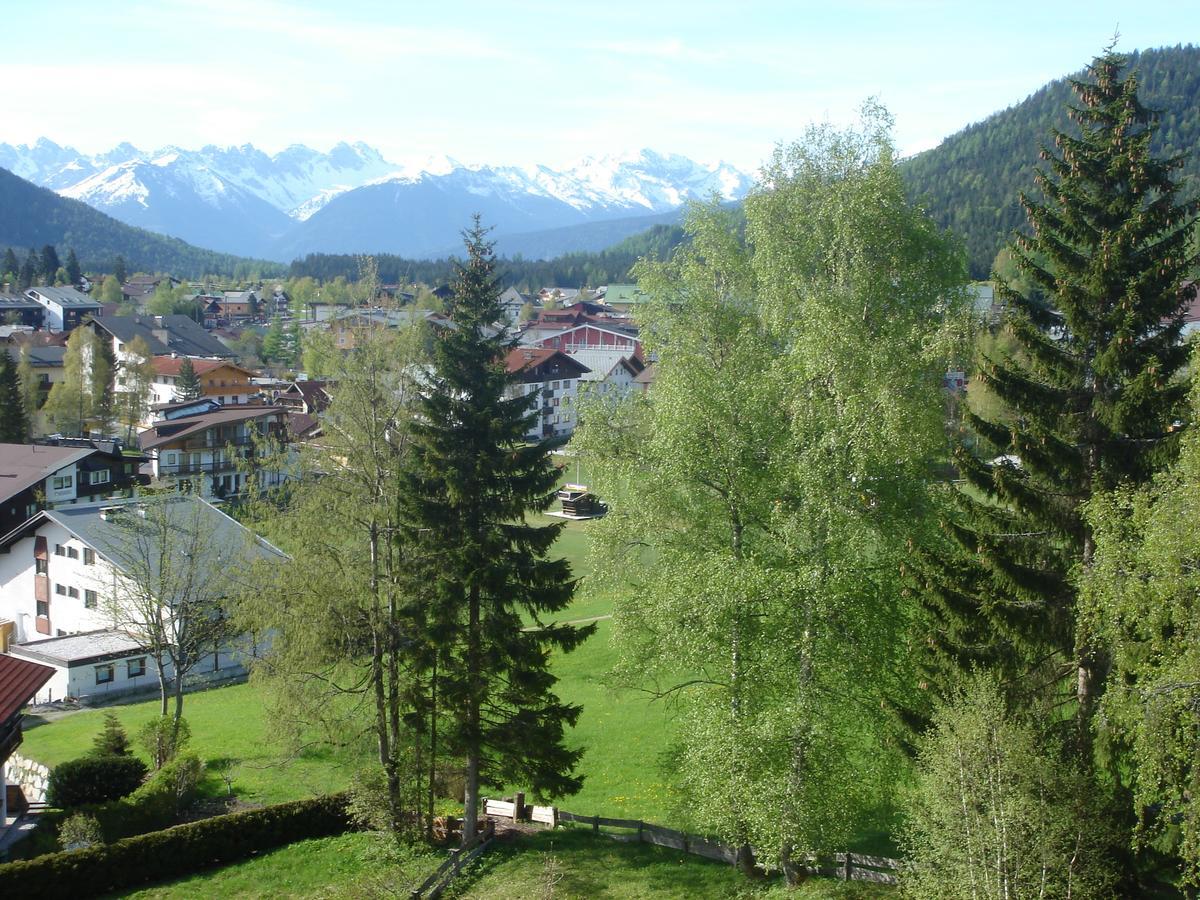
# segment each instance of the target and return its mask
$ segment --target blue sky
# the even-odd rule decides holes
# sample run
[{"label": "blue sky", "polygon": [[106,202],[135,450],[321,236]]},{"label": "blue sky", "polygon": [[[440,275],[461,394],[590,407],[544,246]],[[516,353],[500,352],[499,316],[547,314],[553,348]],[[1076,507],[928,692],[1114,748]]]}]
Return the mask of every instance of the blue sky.
[{"label": "blue sky", "polygon": [[896,142],[903,153],[919,151],[1086,63],[1120,29],[1122,50],[1200,41],[1200,4],[1193,2],[937,2],[930,0],[831,2],[618,2],[468,2],[188,0],[149,2],[6,3],[0,80],[6,87],[0,141],[24,143],[43,135],[91,153],[127,140],[140,147],[254,144],[272,153],[294,142],[325,149],[340,140],[364,140],[398,163],[440,154],[471,163],[563,163],[588,155],[620,154],[646,147],[754,168],[778,142],[794,141],[811,121],[849,122],[865,98],[877,95],[896,117]]}]

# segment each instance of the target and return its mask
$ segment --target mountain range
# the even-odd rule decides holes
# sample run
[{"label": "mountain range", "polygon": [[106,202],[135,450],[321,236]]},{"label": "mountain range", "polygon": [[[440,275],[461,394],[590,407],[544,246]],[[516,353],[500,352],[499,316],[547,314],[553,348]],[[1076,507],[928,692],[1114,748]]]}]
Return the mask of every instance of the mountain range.
[{"label": "mountain range", "polygon": [[[687,200],[717,196],[738,200],[752,185],[752,177],[726,164],[703,165],[680,155],[662,155],[649,150],[618,157],[589,158],[560,171],[546,166],[468,166],[444,157],[412,165],[395,165],[364,143],[339,143],[326,154],[297,144],[271,156],[248,144],[238,147],[207,146],[195,151],[170,146],[146,153],[126,143],[91,157],[43,138],[31,145],[0,144],[0,166],[39,186],[83,202],[126,223],[221,251],[286,261],[313,252],[387,252],[422,258],[445,253],[457,246],[459,232],[472,213],[480,213],[510,253],[545,252],[537,248],[593,249],[593,245],[613,242],[671,217]],[[580,242],[555,240],[545,232],[581,226]],[[603,222],[612,224],[589,233],[587,226]]]}]

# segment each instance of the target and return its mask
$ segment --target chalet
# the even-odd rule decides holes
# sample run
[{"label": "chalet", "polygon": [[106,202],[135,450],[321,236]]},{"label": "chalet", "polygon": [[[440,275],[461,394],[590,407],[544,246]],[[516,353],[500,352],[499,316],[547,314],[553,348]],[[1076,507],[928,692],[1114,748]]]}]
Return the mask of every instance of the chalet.
[{"label": "chalet", "polygon": [[[218,359],[193,359],[192,365],[201,385],[201,395],[223,405],[247,404],[257,392],[257,387],[251,383],[254,373],[228,360]],[[151,403],[155,405],[175,403],[178,399],[178,384],[184,358],[172,355],[154,357],[152,364],[155,372],[151,387]]]},{"label": "chalet", "polygon": [[589,372],[588,367],[555,349],[518,347],[511,350],[505,358],[506,369],[510,375],[518,376],[519,380],[509,390],[509,396],[536,395],[537,400],[532,412],[527,439],[534,441],[552,437],[568,437],[573,431],[577,422],[576,409],[580,379]]},{"label": "chalet", "polygon": [[122,316],[93,320],[89,325],[102,339],[110,341],[114,357],[119,363],[128,359],[127,346],[139,337],[146,343],[152,356],[173,355],[181,357],[231,359],[236,355],[219,340],[186,315],[156,315],[152,316]]},{"label": "chalet", "polygon": [[[7,768],[8,762],[22,742],[22,708],[29,703],[55,674],[53,669],[41,664],[4,655],[2,650],[6,645],[0,633],[0,837],[3,837],[11,816],[15,818],[23,810],[24,804],[10,808]],[[13,792],[19,795],[19,788],[14,785]]]},{"label": "chalet", "polygon": [[636,327],[628,323],[591,320],[559,330],[543,329],[528,338],[523,334],[522,342],[529,340],[537,347],[561,350],[565,352],[593,349],[620,350],[628,354],[642,355],[642,346]]},{"label": "chalet", "polygon": [[176,288],[183,282],[171,276],[149,275],[142,276],[135,276],[126,281],[121,288],[122,295],[128,300],[140,304],[152,297],[165,279],[172,290]]},{"label": "chalet", "polygon": [[8,325],[22,325],[34,328],[43,328],[47,308],[37,301],[24,296],[0,292],[0,323]]},{"label": "chalet", "polygon": [[[268,440],[284,444],[288,442],[287,409],[273,406],[220,406],[213,397],[175,404],[157,410],[162,417],[139,435],[139,445],[150,457],[149,469],[152,476],[203,496],[223,497],[240,493],[246,488],[249,475],[246,467],[269,454]],[[277,485],[285,479],[285,473],[275,470],[260,470],[255,473],[264,485]]]},{"label": "chalet", "polygon": [[[68,697],[91,701],[157,686],[158,667],[138,632],[114,629],[113,610],[131,591],[131,580],[139,576],[171,593],[197,583],[219,600],[233,589],[234,580],[256,561],[284,562],[284,554],[202,499],[189,494],[152,501],[134,500],[46,510],[0,537],[0,616],[12,624],[12,641],[6,649],[10,657],[46,665],[55,671],[38,695],[41,701]],[[234,644],[214,647],[201,675],[215,677],[244,673],[243,658]],[[141,528],[138,520],[148,518],[147,502],[157,503],[153,533]],[[177,597],[160,598],[168,610]],[[160,523],[167,533],[158,535]]]},{"label": "chalet", "polygon": [[309,416],[316,416],[327,408],[331,399],[328,390],[329,382],[322,380],[303,380],[289,383],[286,388],[276,393],[275,403],[293,412]]},{"label": "chalet", "polygon": [[624,396],[634,389],[634,379],[644,370],[644,365],[639,357],[628,351],[623,350],[591,349],[572,350],[567,354],[573,359],[589,368],[589,372],[582,376],[581,391],[594,391],[605,396]]},{"label": "chalet", "polygon": [[[212,301],[216,306],[217,318],[224,320],[233,320],[253,318],[258,314],[260,299],[255,290],[246,290],[244,291],[224,291],[221,299]],[[205,315],[209,315],[207,309]]]},{"label": "chalet", "polygon": [[29,288],[25,293],[26,298],[36,302],[45,309],[44,325],[52,331],[71,331],[89,317],[96,318],[102,317],[102,304],[74,288],[37,286]]},{"label": "chalet", "polygon": [[137,454],[127,455],[118,441],[90,441],[83,439],[60,439],[55,445],[0,443],[0,534],[5,533],[41,510],[130,493],[139,482],[138,468],[143,459]]}]

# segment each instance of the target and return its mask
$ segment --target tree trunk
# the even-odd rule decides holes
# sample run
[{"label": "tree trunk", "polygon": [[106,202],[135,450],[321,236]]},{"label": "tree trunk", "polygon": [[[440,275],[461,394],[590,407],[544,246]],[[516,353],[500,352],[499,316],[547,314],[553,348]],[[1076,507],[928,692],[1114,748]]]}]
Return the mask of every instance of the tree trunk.
[{"label": "tree trunk", "polygon": [[428,803],[427,808],[427,839],[431,841],[433,837],[433,826],[435,802],[436,764],[437,740],[437,695],[438,655],[435,651],[430,682],[430,733]]},{"label": "tree trunk", "polygon": [[467,665],[468,696],[467,709],[467,761],[464,806],[463,845],[467,845],[475,839],[477,831],[479,792],[480,738],[480,693],[479,689],[480,669],[480,602],[478,586],[472,585],[470,589]]}]

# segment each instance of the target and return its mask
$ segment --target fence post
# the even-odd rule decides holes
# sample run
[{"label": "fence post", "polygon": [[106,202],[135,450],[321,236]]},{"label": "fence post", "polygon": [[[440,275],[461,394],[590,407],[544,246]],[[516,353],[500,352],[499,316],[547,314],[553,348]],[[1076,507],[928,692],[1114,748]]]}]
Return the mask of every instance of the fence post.
[{"label": "fence post", "polygon": [[594,832],[599,833],[599,816],[595,815],[593,818],[593,822],[592,824]]},{"label": "fence post", "polygon": [[523,792],[517,792],[514,799],[513,820],[515,822],[525,820],[525,796]]},{"label": "fence post", "polygon": [[639,819],[638,824],[638,841],[643,842],[644,838],[643,833],[645,822]]},{"label": "fence post", "polygon": [[558,826],[558,808],[555,806],[550,806],[550,811],[551,821],[550,825],[551,829],[556,829]]},{"label": "fence post", "polygon": [[852,853],[846,850],[844,864],[841,875],[842,880],[849,881],[851,880],[852,872]]}]

